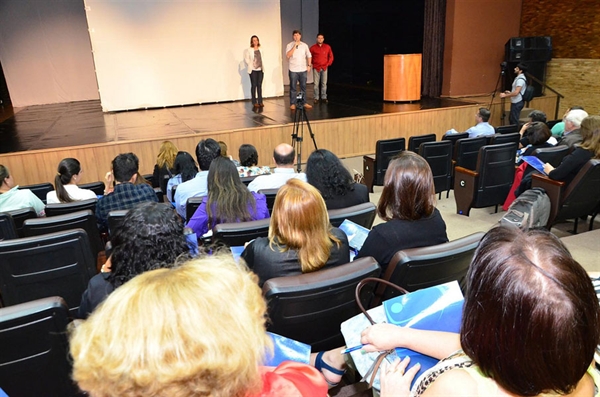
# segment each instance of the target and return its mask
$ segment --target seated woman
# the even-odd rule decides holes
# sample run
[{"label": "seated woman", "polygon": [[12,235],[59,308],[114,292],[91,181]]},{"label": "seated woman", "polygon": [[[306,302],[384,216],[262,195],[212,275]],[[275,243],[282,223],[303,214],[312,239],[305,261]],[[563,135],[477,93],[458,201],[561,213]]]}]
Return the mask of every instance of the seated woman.
[{"label": "seated woman", "polygon": [[256,149],[253,145],[249,144],[244,144],[240,146],[239,151],[240,166],[238,166],[239,177],[245,177],[269,174],[271,173],[269,166],[258,167],[258,153]]},{"label": "seated woman", "polygon": [[196,211],[187,224],[199,237],[205,234],[217,224],[224,223],[241,222],[264,219],[269,217],[265,195],[249,191],[241,181],[236,168],[232,161],[223,157],[218,157],[211,162],[207,179],[208,193]]},{"label": "seated woman", "polygon": [[112,246],[112,253],[103,267],[101,272],[90,279],[87,289],[83,294],[80,306],[78,310],[78,318],[87,318],[104,299],[116,289],[137,275],[149,270],[165,267],[171,267],[180,256],[187,259],[190,247],[184,234],[184,226],[176,212],[166,204],[151,202],[145,202],[130,210],[124,218],[122,226],[116,230],[111,240]]},{"label": "seated woman", "polygon": [[258,275],[261,287],[268,279],[282,276],[297,275],[344,264],[349,262],[349,247],[347,237],[344,232],[337,228],[331,227],[324,201],[317,189],[305,182],[293,178],[280,188],[276,197],[272,214],[268,237],[257,238],[248,244],[241,256],[252,270]]},{"label": "seated woman", "polygon": [[45,215],[45,206],[41,200],[29,189],[19,189],[7,167],[3,165],[0,165],[0,179],[1,183],[0,188],[0,212],[6,212],[31,207],[34,209],[38,217],[41,217]]},{"label": "seated woman", "polygon": [[435,192],[432,172],[427,162],[421,156],[409,151],[402,151],[398,157],[390,161],[385,177],[383,190],[377,208],[378,216],[388,222],[373,227],[357,257],[373,256],[381,266],[383,275],[394,254],[400,250],[435,245],[448,242],[445,223],[440,213],[435,207]]},{"label": "seated woman", "polygon": [[153,188],[160,187],[163,193],[166,194],[167,184],[168,180],[166,176],[172,177],[174,174],[174,164],[178,151],[177,147],[170,141],[164,141],[161,145],[157,158],[157,161],[154,167],[153,174]]},{"label": "seated woman", "polygon": [[570,154],[564,157],[561,163],[558,167],[554,168],[551,164],[547,163],[544,166],[544,170],[549,178],[556,180],[563,181],[568,185],[575,177],[584,165],[592,158],[600,158],[600,116],[589,116],[582,120],[580,131],[583,140],[580,146],[576,147]]},{"label": "seated woman", "polygon": [[350,173],[335,154],[325,149],[314,150],[308,158],[306,166],[306,177],[308,182],[319,190],[325,201],[328,210],[334,209],[345,208],[364,203],[369,201],[369,194],[366,185],[355,183]]},{"label": "seated woman", "polygon": [[[575,261],[561,241],[545,229],[525,232],[513,227],[496,227],[485,235],[476,251],[467,276],[468,283],[464,306],[460,335],[430,331],[421,331],[388,324],[378,324],[363,331],[361,341],[368,352],[402,346],[438,358],[448,357],[422,375],[414,384],[410,396],[539,396],[544,395],[594,396],[600,383],[600,377],[593,364],[594,352],[600,338],[600,306],[590,279],[585,270]],[[381,397],[409,395],[409,385],[418,369],[417,364],[405,372],[408,363],[406,359],[390,366],[387,371],[382,371]]]},{"label": "seated woman", "polygon": [[231,256],[213,256],[191,261],[173,269],[159,269],[147,272],[133,279],[113,293],[90,318],[74,329],[70,342],[70,351],[73,358],[73,378],[81,389],[93,397],[124,396],[134,397],[151,396],[272,397],[286,396],[309,397],[326,397],[327,383],[317,369],[302,363],[285,361],[273,368],[264,365],[274,346],[265,330],[267,305],[256,282],[256,276],[238,266]]},{"label": "seated woman", "polygon": [[174,203],[174,198],[172,194],[173,188],[184,182],[186,182],[194,178],[198,172],[198,167],[194,159],[188,152],[182,151],[177,153],[174,164],[174,176],[170,178],[167,184],[167,192],[166,192],[168,199],[171,203]]},{"label": "seated woman", "polygon": [[65,203],[97,198],[96,194],[92,191],[88,189],[82,189],[77,186],[77,182],[80,180],[82,171],[79,160],[72,158],[65,158],[59,163],[57,173],[55,177],[55,191],[47,192],[46,199],[48,204]]}]

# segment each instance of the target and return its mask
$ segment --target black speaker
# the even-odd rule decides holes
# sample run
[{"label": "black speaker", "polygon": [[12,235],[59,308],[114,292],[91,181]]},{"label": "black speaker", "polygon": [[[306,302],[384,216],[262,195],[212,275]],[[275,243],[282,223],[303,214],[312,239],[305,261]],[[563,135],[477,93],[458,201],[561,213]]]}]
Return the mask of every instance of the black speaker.
[{"label": "black speaker", "polygon": [[537,36],[535,37],[514,37],[508,40],[505,46],[505,60],[508,62],[529,62],[550,61],[552,57],[552,40],[550,36]]}]

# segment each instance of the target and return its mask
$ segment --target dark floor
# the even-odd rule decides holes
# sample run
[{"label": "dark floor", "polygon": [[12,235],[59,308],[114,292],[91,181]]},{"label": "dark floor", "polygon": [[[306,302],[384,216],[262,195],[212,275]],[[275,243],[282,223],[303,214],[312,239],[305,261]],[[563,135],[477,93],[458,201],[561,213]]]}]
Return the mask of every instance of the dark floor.
[{"label": "dark floor", "polygon": [[[264,99],[265,107],[255,110],[249,100],[132,111],[103,113],[99,100],[32,106],[13,111],[11,105],[0,107],[0,153],[4,153],[138,139],[167,138],[173,136],[205,132],[294,123],[294,113],[289,108],[289,93],[281,97]],[[397,104],[382,101],[383,94],[381,90],[367,88],[329,85],[329,104],[316,104],[313,109],[305,110],[309,120],[320,120],[388,113],[416,111],[426,109],[460,106],[471,102],[451,99],[425,98],[418,102]],[[307,88],[310,104],[312,104],[312,85]]]}]

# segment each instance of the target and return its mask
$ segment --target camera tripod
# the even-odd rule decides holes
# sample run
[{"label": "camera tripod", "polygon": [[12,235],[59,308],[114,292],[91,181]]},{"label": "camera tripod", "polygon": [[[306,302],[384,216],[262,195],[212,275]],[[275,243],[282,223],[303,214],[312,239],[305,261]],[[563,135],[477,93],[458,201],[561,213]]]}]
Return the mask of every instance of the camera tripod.
[{"label": "camera tripod", "polygon": [[304,134],[304,123],[306,125],[313,143],[315,150],[318,150],[314,134],[312,131],[308,117],[307,117],[301,96],[299,96],[296,101],[296,109],[294,119],[293,130],[291,135],[292,141],[292,145],[296,152],[297,160],[297,172],[301,173],[302,145]]},{"label": "camera tripod", "polygon": [[[492,105],[496,95],[496,93],[501,82],[504,82],[505,71],[507,64],[505,61],[500,64],[500,72],[494,89],[491,95],[491,99],[488,108],[491,113],[492,109]],[[501,115],[500,117],[501,121],[501,125],[505,125],[505,117],[506,117],[504,109],[505,109],[505,98],[501,98]]]}]

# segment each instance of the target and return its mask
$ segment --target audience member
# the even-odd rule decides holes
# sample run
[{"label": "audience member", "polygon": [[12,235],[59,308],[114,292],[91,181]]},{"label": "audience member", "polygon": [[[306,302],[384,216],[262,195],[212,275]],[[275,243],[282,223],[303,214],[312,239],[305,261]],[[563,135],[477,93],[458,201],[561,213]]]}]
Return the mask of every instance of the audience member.
[{"label": "audience member", "polygon": [[97,198],[97,195],[92,191],[88,189],[82,189],[77,186],[77,182],[81,179],[82,170],[79,161],[74,158],[65,158],[59,163],[57,173],[55,177],[55,191],[48,192],[46,196],[47,204],[66,203]]},{"label": "audience member", "polygon": [[[153,174],[153,187],[160,187],[163,193],[166,194],[167,190],[167,185],[168,179],[173,176],[174,170],[174,164],[178,150],[176,146],[170,141],[164,141],[161,146],[157,157],[157,161],[154,167]],[[169,175],[169,178],[165,177]]]},{"label": "audience member", "polygon": [[[544,170],[551,179],[563,181],[569,184],[585,164],[592,158],[600,158],[600,116],[588,116],[581,122],[581,126],[580,134],[583,140],[580,146],[576,147],[571,153],[564,158],[559,166],[555,168],[547,162],[544,166]],[[566,125],[570,122],[567,120]]]},{"label": "audience member", "polygon": [[239,161],[235,160],[232,156],[228,155],[227,146],[227,144],[223,141],[218,141],[221,151],[221,157],[223,157],[228,159],[234,163],[236,167],[239,166]]},{"label": "audience member", "polygon": [[271,175],[261,175],[257,177],[249,184],[248,189],[252,191],[256,192],[262,189],[276,189],[282,187],[290,178],[296,178],[306,182],[306,174],[302,173],[296,173],[294,170],[295,150],[291,145],[283,143],[274,148],[273,159],[276,165],[276,167]]},{"label": "audience member", "polygon": [[551,130],[552,136],[556,138],[560,138],[563,136],[564,130],[565,125],[564,120],[567,114],[572,110],[577,110],[575,109],[584,110],[584,108],[580,106],[573,106],[569,108],[568,108],[564,114],[561,122],[556,123],[552,128]]},{"label": "audience member", "polygon": [[132,208],[138,203],[150,201],[154,202],[158,201],[155,193],[152,187],[145,183],[137,184],[139,161],[136,155],[132,153],[120,154],[113,159],[111,172],[107,173],[107,178],[105,183],[107,189],[115,183],[114,191],[105,195],[99,199],[96,207],[96,216],[98,221],[98,225],[101,231],[107,230],[107,225],[108,215],[110,211],[119,210],[124,210]]},{"label": "audience member", "polygon": [[221,150],[218,142],[213,139],[209,138],[199,142],[196,148],[196,156],[200,170],[193,179],[182,183],[177,187],[174,198],[177,211],[182,218],[186,220],[186,206],[188,198],[198,196],[204,196],[208,193],[207,184],[208,171],[212,161],[221,155]]},{"label": "audience member", "polygon": [[256,149],[253,145],[249,144],[244,144],[240,146],[239,151],[240,166],[238,166],[239,177],[245,177],[269,174],[271,173],[270,167],[266,166],[260,167],[258,165],[258,153]]},{"label": "audience member", "polygon": [[322,397],[327,396],[327,384],[318,370],[304,363],[285,361],[275,367],[266,367],[265,363],[273,350],[271,339],[265,331],[267,305],[252,273],[240,268],[230,256],[211,256],[191,261],[173,269],[156,269],[136,277],[114,292],[91,317],[73,330],[70,343],[70,351],[73,358],[73,378],[91,397],[130,396],[277,397],[281,396]]},{"label": "audience member", "polygon": [[[550,131],[546,123],[539,121],[533,121],[535,122],[526,123],[527,127],[524,131],[528,143],[525,148],[521,152],[521,156],[531,156],[536,149],[552,147],[554,146],[547,141],[551,136]],[[517,164],[518,166],[524,161],[521,159]]]},{"label": "audience member", "polygon": [[350,173],[335,154],[325,149],[320,149],[312,152],[307,161],[306,168],[306,177],[308,182],[319,190],[326,204],[328,210],[332,209],[345,208],[364,203],[369,201],[369,194],[366,185],[355,183]]},{"label": "audience member", "polygon": [[375,325],[363,331],[361,340],[365,351],[381,351],[397,347],[405,347],[443,360],[420,377],[409,391],[410,382],[419,368],[418,364],[407,370],[408,360],[397,361],[381,372],[381,397],[398,396],[536,396],[549,395],[594,396],[599,385],[600,376],[594,366],[594,352],[600,338],[600,308],[590,279],[586,272],[573,258],[560,240],[546,230],[533,230],[526,232],[514,227],[496,227],[488,232],[477,249],[469,269],[460,335],[433,331],[424,331],[384,323]]},{"label": "audience member", "polygon": [[199,237],[205,234],[216,225],[222,223],[242,222],[267,218],[269,214],[265,195],[249,191],[241,181],[235,166],[228,158],[219,157],[212,161],[208,175],[208,195],[204,197],[203,201],[187,224]]},{"label": "audience member", "polygon": [[[529,137],[527,132],[530,125],[534,122],[539,122],[546,123],[546,114],[543,112],[538,110],[534,110],[529,113],[528,117],[529,121],[526,123],[524,123],[519,132],[521,136],[520,143],[519,147],[526,147],[530,144]],[[556,144],[557,141],[555,141],[551,144]]]},{"label": "audience member", "polygon": [[128,212],[124,219],[122,226],[115,231],[111,237],[112,253],[102,268],[102,272],[91,278],[83,295],[78,312],[78,318],[85,318],[110,294],[117,288],[124,284],[137,275],[149,270],[165,267],[171,267],[179,256],[186,256],[190,249],[183,231],[184,227],[182,222],[173,209],[166,204],[148,202],[139,204]]},{"label": "audience member", "polygon": [[38,217],[41,217],[45,215],[45,206],[41,200],[29,189],[19,189],[18,185],[15,184],[12,176],[6,166],[0,164],[0,179],[2,182],[0,186],[0,212],[6,212],[31,207],[34,209]]},{"label": "audience member", "polygon": [[172,203],[174,203],[174,198],[172,194],[173,187],[175,187],[184,182],[186,182],[194,178],[198,172],[198,168],[194,159],[188,152],[182,151],[177,153],[174,165],[174,176],[170,178],[167,184],[167,194],[168,200]]},{"label": "audience member", "polygon": [[580,130],[581,124],[584,118],[588,117],[588,113],[583,110],[575,109],[577,110],[572,110],[565,116],[564,121],[564,131],[562,139],[559,141],[559,145],[565,145],[573,148],[573,145],[581,143],[583,139]]},{"label": "audience member", "polygon": [[481,136],[491,135],[495,134],[495,129],[488,123],[491,113],[487,108],[480,107],[478,111],[475,116],[476,125],[467,129],[470,138]]},{"label": "audience member", "polygon": [[344,264],[349,262],[349,247],[347,238],[344,232],[337,228],[331,228],[325,203],[317,189],[305,182],[292,178],[285,185],[281,187],[276,197],[270,224],[268,238],[262,237],[254,240],[248,244],[241,256],[249,266],[258,276],[260,285],[271,278],[306,273],[318,270],[325,267],[332,267]]},{"label": "audience member", "polygon": [[409,151],[402,151],[398,157],[390,161],[384,180],[384,185],[377,209],[378,216],[385,220],[386,222],[373,227],[357,257],[373,256],[381,266],[383,275],[393,256],[398,250],[435,245],[447,242],[446,225],[439,212],[435,207],[435,192],[432,172],[427,162],[421,156]]}]

